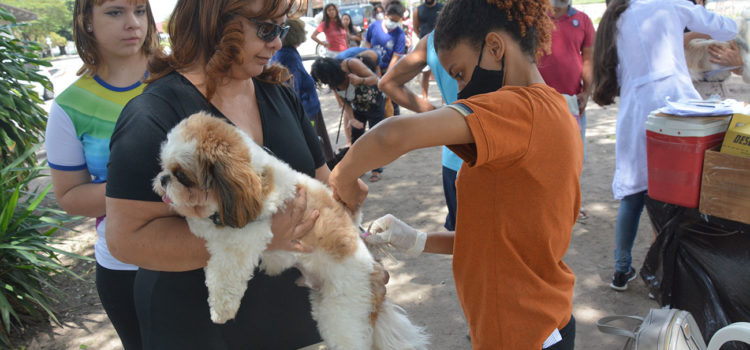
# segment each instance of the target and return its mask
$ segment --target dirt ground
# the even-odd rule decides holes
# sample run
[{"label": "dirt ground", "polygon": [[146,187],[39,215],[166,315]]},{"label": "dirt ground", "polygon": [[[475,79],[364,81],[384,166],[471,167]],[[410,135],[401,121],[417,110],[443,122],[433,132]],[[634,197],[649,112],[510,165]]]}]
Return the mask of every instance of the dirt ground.
[{"label": "dirt ground", "polygon": [[[587,156],[583,173],[583,204],[590,217],[575,225],[570,246],[565,260],[577,276],[574,298],[574,315],[577,321],[576,348],[584,350],[620,349],[624,339],[599,333],[595,324],[600,317],[611,314],[632,314],[643,315],[658,304],[648,298],[646,287],[640,279],[636,279],[625,292],[615,292],[608,287],[613,269],[614,226],[618,204],[612,197],[611,182],[614,168],[615,122],[617,105],[602,108],[592,103],[588,107]],[[393,257],[385,257],[385,266],[392,273],[387,295],[404,307],[414,322],[424,326],[431,336],[431,349],[442,350],[471,349],[466,322],[457,299],[451,268],[451,256],[425,254],[412,260],[394,252]],[[442,190],[440,148],[431,148],[412,152],[387,166],[380,182],[370,184],[370,194],[363,209],[365,223],[390,212],[417,228],[424,230],[441,230],[446,212]],[[66,294],[56,307],[62,326],[51,324],[31,327],[15,340],[19,349],[121,349],[119,340],[102,309],[94,285],[95,263],[80,261],[74,264],[74,270],[83,276],[83,280],[61,279],[58,284]],[[96,237],[91,219],[69,224],[79,232],[63,233],[69,240],[67,248],[93,258],[93,245]],[[652,237],[648,216],[644,213],[633,251],[634,267],[640,267]],[[335,141],[339,115],[338,108],[332,94],[327,91],[319,91],[331,140]],[[750,87],[735,75],[726,83],[731,97],[750,101]],[[435,105],[441,102],[437,88],[433,81],[430,88],[430,98]],[[411,90],[418,91],[416,80],[410,83]],[[338,144],[344,145],[343,131]],[[411,113],[402,109],[403,114]]]}]

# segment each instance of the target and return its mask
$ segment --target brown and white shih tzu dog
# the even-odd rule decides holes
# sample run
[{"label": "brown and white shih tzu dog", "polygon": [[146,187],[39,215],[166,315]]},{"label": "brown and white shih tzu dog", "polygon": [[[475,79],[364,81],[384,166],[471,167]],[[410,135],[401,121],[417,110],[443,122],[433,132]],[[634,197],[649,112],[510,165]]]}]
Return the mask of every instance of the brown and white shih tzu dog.
[{"label": "brown and white shih tzu dog", "polygon": [[[427,344],[427,337],[421,328],[411,323],[402,308],[385,299],[382,293],[374,293],[374,288],[382,287],[382,269],[375,261],[361,239],[353,217],[345,207],[334,199],[330,190],[322,183],[293,169],[264,150],[243,132],[226,121],[204,113],[196,113],[181,122],[170,131],[161,150],[162,171],[153,181],[154,190],[176,211],[185,217],[192,232],[203,239],[211,256],[204,268],[209,295],[208,300],[212,322],[222,323],[234,318],[253,272],[262,259],[261,268],[270,275],[277,275],[287,268],[295,267],[302,271],[306,284],[312,286],[310,295],[313,315],[322,337],[330,348],[346,350],[373,349],[425,349]],[[285,201],[295,197],[299,186],[307,191],[307,213],[317,208],[320,214],[311,232],[301,239],[302,244],[314,249],[310,253],[265,250],[272,238],[271,216],[283,207]]]}]

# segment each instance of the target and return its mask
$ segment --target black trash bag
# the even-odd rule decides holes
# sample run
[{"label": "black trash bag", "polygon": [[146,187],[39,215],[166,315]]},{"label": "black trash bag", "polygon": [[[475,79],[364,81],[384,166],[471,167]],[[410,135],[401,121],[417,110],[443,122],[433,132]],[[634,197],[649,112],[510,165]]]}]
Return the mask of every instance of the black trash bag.
[{"label": "black trash bag", "polygon": [[[660,305],[689,311],[696,320],[707,342],[720,328],[735,322],[750,322],[750,225],[701,214],[695,209],[690,209],[658,201],[647,197],[646,204],[650,219],[658,235],[647,254],[640,275]],[[721,349],[750,350],[750,345],[738,342],[730,342]]]}]

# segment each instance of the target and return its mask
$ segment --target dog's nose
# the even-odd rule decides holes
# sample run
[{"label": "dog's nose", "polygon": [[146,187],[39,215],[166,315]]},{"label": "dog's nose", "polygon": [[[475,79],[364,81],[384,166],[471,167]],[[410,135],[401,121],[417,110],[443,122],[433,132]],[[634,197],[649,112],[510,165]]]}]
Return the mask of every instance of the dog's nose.
[{"label": "dog's nose", "polygon": [[170,178],[170,176],[168,175],[164,175],[160,178],[160,182],[162,187],[166,187],[169,182]]}]

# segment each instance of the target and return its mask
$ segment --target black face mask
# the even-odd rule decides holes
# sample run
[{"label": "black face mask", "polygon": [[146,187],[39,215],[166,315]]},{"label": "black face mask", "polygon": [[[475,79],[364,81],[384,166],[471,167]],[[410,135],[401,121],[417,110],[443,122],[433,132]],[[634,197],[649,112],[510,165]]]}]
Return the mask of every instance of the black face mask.
[{"label": "black face mask", "polygon": [[425,2],[427,5],[431,5],[436,4],[434,3],[438,0],[425,0]]},{"label": "black face mask", "polygon": [[[483,43],[480,49],[480,53],[478,62],[472,74],[471,79],[457,95],[458,99],[466,99],[472,96],[497,91],[503,86],[503,81],[504,73],[503,69],[499,70],[488,70],[480,67],[480,63],[482,58],[484,43]],[[503,68],[504,66],[504,55],[502,60]]]}]

